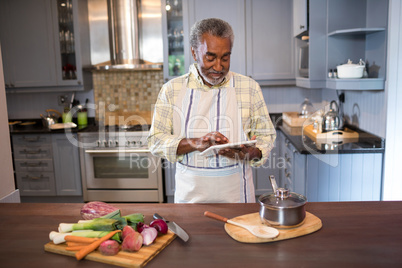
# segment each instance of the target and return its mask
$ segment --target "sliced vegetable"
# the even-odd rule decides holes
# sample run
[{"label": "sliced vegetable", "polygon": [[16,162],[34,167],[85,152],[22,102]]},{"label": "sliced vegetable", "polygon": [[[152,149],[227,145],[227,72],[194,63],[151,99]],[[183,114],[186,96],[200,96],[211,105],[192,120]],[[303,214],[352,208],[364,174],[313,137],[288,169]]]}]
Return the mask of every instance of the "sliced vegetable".
[{"label": "sliced vegetable", "polygon": [[93,201],[85,204],[81,209],[80,213],[83,219],[88,220],[90,220],[104,216],[114,212],[119,209],[109,204],[99,201]]},{"label": "sliced vegetable", "polygon": [[136,227],[137,227],[137,230],[140,234],[143,230],[143,229],[148,227],[150,227],[142,222],[141,222],[139,223],[138,223]]},{"label": "sliced vegetable", "polygon": [[135,232],[134,228],[128,225],[124,227],[122,231],[122,238],[124,242],[125,237],[129,236],[127,235],[134,232]]},{"label": "sliced vegetable", "polygon": [[120,223],[119,221],[114,219],[109,219],[97,218],[90,221],[86,221],[82,223],[60,223],[59,226],[59,231],[62,232],[69,232],[77,230],[84,230],[105,231],[111,231],[116,230]]},{"label": "sliced vegetable", "polygon": [[98,240],[94,242],[80,250],[75,254],[77,260],[80,260],[100,246],[101,243],[111,238],[116,234],[121,232],[121,230],[115,230],[104,236]]},{"label": "sliced vegetable", "polygon": [[143,238],[141,234],[135,231],[136,232],[129,233],[125,238],[123,241],[122,245],[122,249],[123,251],[134,252],[139,250],[142,246],[143,242]]},{"label": "sliced vegetable", "polygon": [[165,221],[161,219],[156,219],[152,221],[149,226],[155,228],[158,232],[158,233],[162,234],[166,234],[168,231],[168,227]]},{"label": "sliced vegetable", "polygon": [[143,245],[148,245],[152,244],[155,240],[158,234],[158,232],[155,228],[151,227],[147,227],[142,230],[141,234],[143,238]]},{"label": "sliced vegetable", "polygon": [[[66,242],[65,237],[68,236],[77,236],[81,237],[98,238],[104,237],[104,236],[109,234],[111,232],[107,231],[94,231],[88,230],[86,231],[78,231],[67,233],[60,233],[53,231],[49,234],[49,237],[51,241],[53,241],[54,244],[58,244]],[[121,236],[119,232],[112,237],[113,240],[115,240],[120,243],[121,241]]]},{"label": "sliced vegetable", "polygon": [[88,245],[80,246],[68,246],[64,248],[65,250],[72,251],[78,251],[84,248],[90,244],[86,244]]},{"label": "sliced vegetable", "polygon": [[111,256],[115,255],[119,252],[120,248],[120,247],[119,243],[114,240],[107,240],[103,242],[102,242],[99,247],[99,250],[102,255]]}]

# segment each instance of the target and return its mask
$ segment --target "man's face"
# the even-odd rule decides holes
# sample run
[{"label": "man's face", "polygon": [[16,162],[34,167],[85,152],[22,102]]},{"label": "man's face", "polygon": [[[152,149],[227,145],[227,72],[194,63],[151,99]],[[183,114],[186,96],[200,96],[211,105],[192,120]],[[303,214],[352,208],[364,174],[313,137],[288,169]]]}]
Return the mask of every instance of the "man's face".
[{"label": "man's face", "polygon": [[223,81],[229,70],[230,66],[231,44],[229,38],[222,38],[207,34],[202,35],[202,40],[197,50],[191,49],[194,60],[198,63],[198,70],[205,84],[209,86],[217,85]]}]

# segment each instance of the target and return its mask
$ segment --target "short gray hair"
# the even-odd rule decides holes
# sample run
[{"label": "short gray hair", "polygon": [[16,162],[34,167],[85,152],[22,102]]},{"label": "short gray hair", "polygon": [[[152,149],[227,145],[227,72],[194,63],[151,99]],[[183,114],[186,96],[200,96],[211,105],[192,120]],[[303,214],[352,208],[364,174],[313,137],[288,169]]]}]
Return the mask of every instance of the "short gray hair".
[{"label": "short gray hair", "polygon": [[192,27],[190,31],[190,45],[195,49],[197,49],[202,40],[202,36],[204,33],[208,33],[214,36],[222,38],[229,38],[231,43],[231,48],[232,50],[234,39],[234,34],[232,28],[229,23],[220,19],[216,18],[208,18],[199,21],[195,23]]}]

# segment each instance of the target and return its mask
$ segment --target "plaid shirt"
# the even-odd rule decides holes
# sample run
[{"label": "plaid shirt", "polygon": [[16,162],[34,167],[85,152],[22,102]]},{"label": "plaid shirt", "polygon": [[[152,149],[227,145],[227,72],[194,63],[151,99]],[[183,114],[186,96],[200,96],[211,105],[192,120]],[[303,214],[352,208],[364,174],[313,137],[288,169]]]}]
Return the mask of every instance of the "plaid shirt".
[{"label": "plaid shirt", "polygon": [[[197,70],[196,63],[190,66],[189,73],[171,80],[163,85],[155,105],[152,124],[148,138],[148,144],[151,151],[154,155],[165,158],[170,162],[182,161],[183,155],[177,155],[177,147],[184,136],[173,135],[173,109],[179,107],[176,103],[177,96],[181,91],[183,84],[187,82],[187,88],[191,88],[197,90],[207,91],[212,89],[204,84],[202,79],[199,75]],[[258,161],[252,161],[251,166],[260,166],[266,161],[273,146],[276,138],[276,132],[269,115],[259,84],[251,78],[230,71],[222,83],[211,88],[220,88],[228,86],[231,78],[233,79],[237,100],[237,104],[241,111],[243,129],[249,139],[255,135],[257,142],[256,147],[260,149],[263,157]]]}]

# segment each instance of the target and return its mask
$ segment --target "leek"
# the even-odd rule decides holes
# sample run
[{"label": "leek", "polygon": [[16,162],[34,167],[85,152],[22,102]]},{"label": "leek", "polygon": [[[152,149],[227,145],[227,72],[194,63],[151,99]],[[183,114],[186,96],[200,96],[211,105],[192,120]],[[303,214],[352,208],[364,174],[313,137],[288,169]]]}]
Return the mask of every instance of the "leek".
[{"label": "leek", "polygon": [[[69,235],[85,237],[92,238],[101,238],[111,232],[109,231],[96,231],[86,230],[84,231],[77,231],[65,233],[61,233],[53,231],[49,234],[49,237],[51,241],[53,241],[54,244],[58,244],[66,242],[65,240],[65,236]],[[121,233],[116,233],[111,239],[115,240],[120,243],[121,243]]]},{"label": "leek", "polygon": [[117,229],[117,226],[121,225],[121,221],[119,221],[115,219],[109,219],[97,218],[90,221],[81,222],[77,223],[60,223],[59,226],[59,232],[65,233],[68,232],[79,230],[84,230],[103,231],[112,231]]}]

